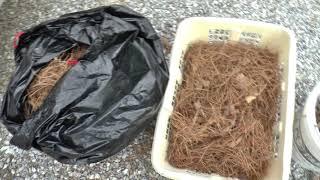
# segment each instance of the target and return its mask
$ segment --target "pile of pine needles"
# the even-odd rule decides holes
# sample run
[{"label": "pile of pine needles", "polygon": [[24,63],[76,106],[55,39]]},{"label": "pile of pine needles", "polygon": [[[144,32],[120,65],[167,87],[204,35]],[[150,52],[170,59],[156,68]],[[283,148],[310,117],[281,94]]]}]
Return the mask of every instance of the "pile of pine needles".
[{"label": "pile of pine needles", "polygon": [[39,108],[43,103],[53,88],[56,84],[62,77],[74,64],[79,58],[83,56],[87,48],[83,46],[77,46],[65,52],[64,52],[50,61],[48,64],[37,73],[32,81],[29,85],[26,91],[26,100],[24,106],[24,113],[26,117],[30,117],[32,113],[39,109]]},{"label": "pile of pine needles", "polygon": [[216,173],[222,176],[250,179],[259,179],[265,175],[269,162],[273,157],[273,125],[277,117],[280,94],[280,68],[277,55],[268,50],[251,45],[234,42],[220,43],[212,43],[198,42],[189,47],[184,59],[185,63],[183,75],[183,81],[178,91],[174,109],[171,119],[171,127],[167,160],[175,167],[192,170],[204,173]]}]

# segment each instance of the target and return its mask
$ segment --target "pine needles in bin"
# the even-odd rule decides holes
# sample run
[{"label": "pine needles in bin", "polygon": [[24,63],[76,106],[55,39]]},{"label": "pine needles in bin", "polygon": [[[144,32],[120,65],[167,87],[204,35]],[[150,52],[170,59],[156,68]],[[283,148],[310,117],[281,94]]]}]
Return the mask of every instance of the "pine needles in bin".
[{"label": "pine needles in bin", "polygon": [[277,118],[280,92],[280,70],[277,55],[272,53],[268,50],[251,45],[234,42],[208,44],[204,42],[198,42],[190,46],[185,56],[185,65],[182,84],[178,91],[174,109],[171,119],[171,130],[169,142],[168,159],[170,163],[176,167],[193,170],[204,173],[216,173],[222,176],[250,179],[260,179],[264,175],[270,161],[273,157],[273,125]]}]

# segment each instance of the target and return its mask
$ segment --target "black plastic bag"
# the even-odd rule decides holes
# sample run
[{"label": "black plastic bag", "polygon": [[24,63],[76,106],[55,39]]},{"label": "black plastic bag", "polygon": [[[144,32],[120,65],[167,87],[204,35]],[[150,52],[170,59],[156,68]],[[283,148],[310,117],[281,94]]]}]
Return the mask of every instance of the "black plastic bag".
[{"label": "black plastic bag", "polygon": [[[130,9],[123,6],[113,5],[64,15],[57,19],[45,22],[26,31],[21,35],[15,51],[16,69],[10,81],[2,104],[1,113],[2,122],[13,135],[11,143],[23,149],[29,149],[33,147],[48,154],[62,163],[77,164],[97,162],[120,151],[148,125],[150,121],[155,119],[164,93],[168,78],[168,72],[160,39],[147,19]],[[58,82],[38,111],[34,112],[31,118],[26,119],[22,109],[26,96],[25,91],[37,72],[48,64],[50,60],[79,43],[89,45],[86,54],[80,59],[78,64],[71,68]]]}]

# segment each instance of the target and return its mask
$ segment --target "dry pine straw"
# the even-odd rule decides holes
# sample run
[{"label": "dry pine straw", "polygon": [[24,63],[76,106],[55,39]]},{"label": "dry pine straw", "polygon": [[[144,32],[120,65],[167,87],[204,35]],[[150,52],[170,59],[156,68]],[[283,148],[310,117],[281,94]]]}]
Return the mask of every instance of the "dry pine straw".
[{"label": "dry pine straw", "polygon": [[215,173],[227,177],[237,177],[243,179],[261,179],[265,174],[270,160],[273,156],[273,124],[276,120],[280,91],[280,71],[277,55],[272,53],[268,50],[250,45],[233,42],[208,44],[203,42],[199,42],[190,46],[185,56],[184,79],[178,91],[174,109],[171,119],[171,127],[167,160],[175,167],[193,170],[204,173]]},{"label": "dry pine straw", "polygon": [[72,66],[72,65],[67,64],[67,60],[71,60],[78,59],[84,55],[86,47],[82,46],[77,46],[68,51],[64,52],[50,61],[47,66],[43,68],[37,73],[32,81],[28,87],[26,91],[26,100],[24,106],[24,113],[27,118],[41,106],[55,85],[58,81]]}]

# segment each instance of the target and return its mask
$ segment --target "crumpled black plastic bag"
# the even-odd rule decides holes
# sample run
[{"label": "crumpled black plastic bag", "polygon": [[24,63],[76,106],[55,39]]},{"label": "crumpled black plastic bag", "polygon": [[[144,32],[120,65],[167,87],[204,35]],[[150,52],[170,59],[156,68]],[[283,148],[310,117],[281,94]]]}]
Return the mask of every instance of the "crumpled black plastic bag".
[{"label": "crumpled black plastic bag", "polygon": [[[15,54],[16,69],[12,76],[2,103],[1,114],[2,122],[13,135],[11,143],[23,149],[29,149],[33,147],[48,154],[62,163],[77,164],[97,162],[120,151],[148,125],[151,120],[155,119],[164,93],[168,78],[168,72],[160,39],[150,23],[146,18],[130,9],[123,6],[113,5],[64,15],[57,19],[45,22],[25,31],[20,38]],[[43,104],[29,119],[25,119],[22,108],[25,100],[26,89],[38,71],[43,67],[47,65],[50,60],[65,51],[81,43],[90,46],[82,59],[60,79]]]}]

